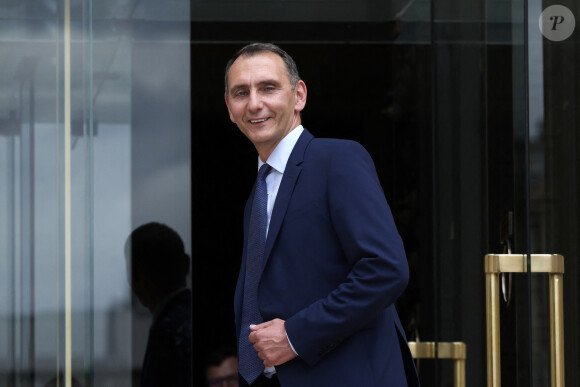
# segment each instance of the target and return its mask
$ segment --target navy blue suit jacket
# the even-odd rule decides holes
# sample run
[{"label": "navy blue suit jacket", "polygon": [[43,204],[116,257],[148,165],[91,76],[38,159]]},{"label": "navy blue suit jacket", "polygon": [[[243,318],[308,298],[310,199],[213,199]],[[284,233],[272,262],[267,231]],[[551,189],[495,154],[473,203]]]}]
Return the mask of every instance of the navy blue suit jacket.
[{"label": "navy blue suit jacket", "polygon": [[[306,129],[294,147],[286,167],[276,199],[268,232],[265,255],[258,293],[258,303],[264,322],[278,317],[285,320],[286,331],[299,357],[275,368],[282,386],[366,386],[407,386],[418,386],[417,375],[394,304],[407,285],[409,273],[405,252],[370,156],[359,143],[345,140],[315,139]],[[242,263],[235,296],[236,329],[239,336],[247,249],[244,242]],[[245,208],[244,231],[246,236],[253,196],[252,192]]]}]

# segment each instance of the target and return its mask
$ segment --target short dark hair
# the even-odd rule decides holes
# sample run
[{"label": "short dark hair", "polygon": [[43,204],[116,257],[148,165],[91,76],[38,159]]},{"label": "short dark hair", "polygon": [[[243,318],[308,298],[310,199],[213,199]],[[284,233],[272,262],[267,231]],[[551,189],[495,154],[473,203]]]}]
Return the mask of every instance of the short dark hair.
[{"label": "short dark hair", "polygon": [[237,357],[237,350],[233,347],[227,346],[224,346],[213,349],[208,355],[205,364],[207,370],[210,367],[215,367],[220,366],[222,362],[228,358],[233,357]]},{"label": "short dark hair", "polygon": [[189,258],[185,251],[184,244],[179,234],[167,225],[155,222],[151,222],[143,225],[135,229],[131,234],[127,241],[125,248],[125,255],[130,261],[130,266],[132,275],[140,273],[146,276],[163,288],[170,288],[183,285],[189,272]]},{"label": "short dark hair", "polygon": [[251,57],[258,54],[266,52],[271,52],[279,56],[283,61],[286,67],[288,77],[293,91],[294,91],[298,83],[301,78],[298,72],[297,66],[293,58],[285,51],[276,45],[271,43],[252,43],[243,47],[235,53],[233,57],[229,60],[226,66],[224,79],[225,83],[225,93],[228,94],[228,78],[231,67],[235,61],[237,59],[241,56]]}]

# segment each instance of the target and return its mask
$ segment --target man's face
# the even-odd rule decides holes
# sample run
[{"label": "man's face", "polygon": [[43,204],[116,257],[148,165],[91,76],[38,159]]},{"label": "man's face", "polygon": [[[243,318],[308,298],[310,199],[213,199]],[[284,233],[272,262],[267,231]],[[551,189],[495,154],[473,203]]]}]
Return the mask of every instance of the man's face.
[{"label": "man's face", "polygon": [[206,376],[210,387],[238,387],[238,376],[237,357],[228,357],[218,366],[210,366],[207,370]]},{"label": "man's face", "polygon": [[300,111],[304,108],[306,101],[306,87],[304,82],[300,81],[293,92],[284,62],[278,55],[270,52],[264,52],[251,57],[241,56],[231,66],[228,77],[228,93],[225,97],[226,102],[231,119],[255,146],[264,162],[276,146],[290,131],[300,124]]}]

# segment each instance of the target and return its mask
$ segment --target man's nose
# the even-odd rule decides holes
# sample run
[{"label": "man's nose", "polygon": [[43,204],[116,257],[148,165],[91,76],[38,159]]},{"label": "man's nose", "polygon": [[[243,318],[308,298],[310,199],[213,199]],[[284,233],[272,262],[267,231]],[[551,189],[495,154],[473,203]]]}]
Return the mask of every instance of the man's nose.
[{"label": "man's nose", "polygon": [[250,94],[249,104],[248,105],[249,109],[253,111],[258,110],[262,108],[262,102],[261,98],[258,93],[252,91]]}]

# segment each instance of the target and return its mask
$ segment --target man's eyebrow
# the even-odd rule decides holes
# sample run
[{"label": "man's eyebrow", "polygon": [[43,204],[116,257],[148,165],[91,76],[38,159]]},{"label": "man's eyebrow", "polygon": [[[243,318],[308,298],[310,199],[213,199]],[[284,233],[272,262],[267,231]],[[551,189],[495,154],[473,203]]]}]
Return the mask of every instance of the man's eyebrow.
[{"label": "man's eyebrow", "polygon": [[246,88],[249,86],[246,84],[236,84],[238,85],[234,85],[229,88],[229,89],[233,91],[233,90],[237,90],[242,88]]},{"label": "man's eyebrow", "polygon": [[265,85],[278,85],[282,84],[278,81],[274,79],[266,79],[268,80],[263,80],[257,83],[262,86]]},{"label": "man's eyebrow", "polygon": [[[261,86],[268,85],[279,85],[281,84],[278,80],[274,79],[266,79],[258,82],[257,81],[257,85]],[[242,83],[244,84],[238,84],[234,85],[229,89],[234,90],[235,90],[243,88],[249,88],[248,84]]]}]

